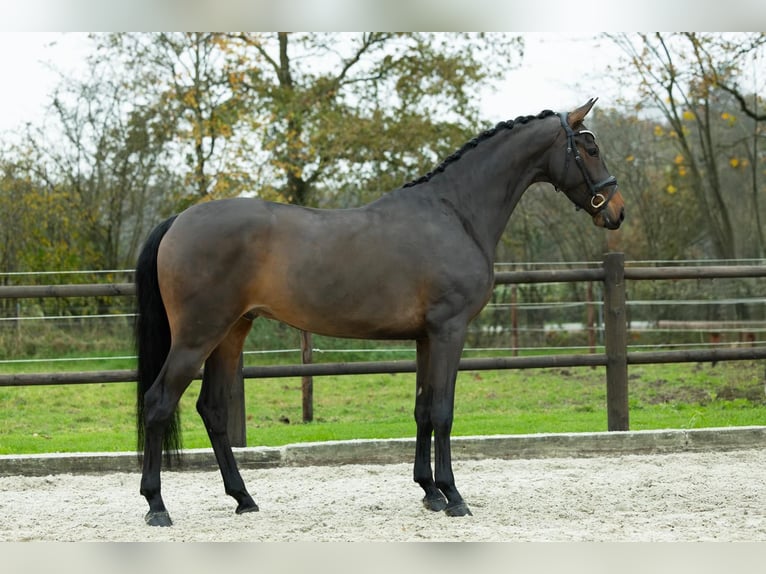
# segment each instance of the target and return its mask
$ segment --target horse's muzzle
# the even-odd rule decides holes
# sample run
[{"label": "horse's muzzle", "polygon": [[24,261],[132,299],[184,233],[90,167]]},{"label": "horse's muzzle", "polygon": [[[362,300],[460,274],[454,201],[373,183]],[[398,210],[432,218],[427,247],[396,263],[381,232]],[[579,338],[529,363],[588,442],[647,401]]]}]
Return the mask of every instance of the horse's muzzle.
[{"label": "horse's muzzle", "polygon": [[619,228],[625,218],[625,208],[623,198],[619,190],[615,190],[613,195],[603,208],[593,215],[593,221],[595,225],[611,230],[615,230]]}]

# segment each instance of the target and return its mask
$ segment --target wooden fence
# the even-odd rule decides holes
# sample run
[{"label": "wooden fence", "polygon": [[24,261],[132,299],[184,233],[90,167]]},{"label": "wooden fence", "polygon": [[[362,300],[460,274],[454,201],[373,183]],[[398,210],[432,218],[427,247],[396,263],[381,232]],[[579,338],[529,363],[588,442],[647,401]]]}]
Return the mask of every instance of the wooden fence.
[{"label": "wooden fence", "polygon": [[[495,277],[496,284],[554,283],[567,282],[603,282],[605,353],[468,358],[460,360],[460,370],[468,371],[558,367],[606,366],[607,426],[610,431],[629,431],[628,384],[628,365],[766,359],[766,345],[723,348],[628,352],[628,329],[626,309],[626,281],[737,278],[766,278],[766,266],[756,265],[674,267],[626,267],[623,253],[609,253],[604,256],[602,267],[596,268],[498,272]],[[229,432],[234,446],[246,446],[244,399],[244,379],[415,372],[415,361],[371,361],[355,362],[312,363],[243,367],[241,383],[235,386],[231,396]],[[28,374],[0,374],[0,387],[10,386],[134,382],[136,377],[134,370],[101,371]],[[46,286],[0,286],[0,298],[82,297],[95,296],[133,296],[135,292],[132,283]]]}]

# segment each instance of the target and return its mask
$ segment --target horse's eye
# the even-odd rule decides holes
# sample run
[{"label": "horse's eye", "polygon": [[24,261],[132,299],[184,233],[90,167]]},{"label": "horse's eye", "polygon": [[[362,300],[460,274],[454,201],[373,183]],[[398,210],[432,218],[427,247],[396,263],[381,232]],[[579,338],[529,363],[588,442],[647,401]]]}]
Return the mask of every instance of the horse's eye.
[{"label": "horse's eye", "polygon": [[588,154],[593,157],[597,157],[599,152],[598,148],[596,147],[592,147],[594,148],[588,148],[587,151]]}]

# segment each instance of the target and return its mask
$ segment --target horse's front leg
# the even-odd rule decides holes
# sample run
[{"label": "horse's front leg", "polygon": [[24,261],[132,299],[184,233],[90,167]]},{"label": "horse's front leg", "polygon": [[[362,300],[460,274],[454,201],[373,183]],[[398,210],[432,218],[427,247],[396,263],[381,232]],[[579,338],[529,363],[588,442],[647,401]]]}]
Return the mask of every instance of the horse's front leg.
[{"label": "horse's front leg", "polygon": [[[425,368],[425,373],[419,373],[416,403],[416,419],[418,426],[416,446],[415,479],[425,491],[424,505],[433,510],[444,510],[450,516],[471,515],[470,511],[456,487],[451,462],[450,437],[452,427],[456,376],[465,336],[465,323],[453,321],[453,323],[431,331],[427,340],[418,343],[418,370]],[[430,432],[432,428],[434,437],[435,470],[432,480],[430,476]],[[442,494],[441,500],[446,499],[446,505],[442,506],[438,493]]]},{"label": "horse's front leg", "polygon": [[426,375],[429,367],[430,348],[429,339],[422,339],[417,341],[417,361],[416,384],[415,417],[417,429],[416,440],[416,448],[414,468],[414,481],[418,483],[425,492],[423,503],[426,508],[435,511],[445,510],[448,501],[437,487],[434,481],[431,463],[431,445],[433,429],[431,418],[431,404],[433,393],[432,385],[428,384]]}]

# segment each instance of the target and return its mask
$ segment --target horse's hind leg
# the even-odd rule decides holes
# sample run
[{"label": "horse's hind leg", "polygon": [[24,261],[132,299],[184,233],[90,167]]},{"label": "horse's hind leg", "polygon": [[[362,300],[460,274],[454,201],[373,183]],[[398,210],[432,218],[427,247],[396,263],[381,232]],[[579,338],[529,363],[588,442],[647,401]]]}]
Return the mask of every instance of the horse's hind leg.
[{"label": "horse's hind leg", "polygon": [[150,526],[171,526],[172,522],[164,504],[161,494],[161,481],[160,477],[162,460],[163,440],[166,431],[176,409],[180,398],[198,371],[205,355],[189,349],[182,349],[173,346],[157,379],[145,395],[144,418],[145,434],[142,478],[140,491],[149,504],[149,511],[144,519]]},{"label": "horse's hind leg", "polygon": [[201,392],[197,405],[197,409],[205,424],[222,476],[226,493],[236,499],[238,505],[236,510],[238,514],[246,512],[258,511],[258,507],[247,491],[236,464],[227,431],[229,394],[239,366],[239,359],[245,338],[251,327],[251,320],[242,318],[232,328],[228,335],[211,354],[205,363],[205,367]]}]

